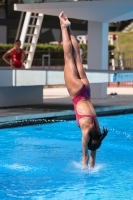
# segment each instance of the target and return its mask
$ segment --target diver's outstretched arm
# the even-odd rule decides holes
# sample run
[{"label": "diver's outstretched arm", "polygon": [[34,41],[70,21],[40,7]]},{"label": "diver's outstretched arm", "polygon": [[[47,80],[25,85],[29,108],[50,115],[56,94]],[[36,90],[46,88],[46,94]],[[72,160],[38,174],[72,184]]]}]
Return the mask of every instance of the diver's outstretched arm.
[{"label": "diver's outstretched arm", "polygon": [[96,151],[91,151],[90,156],[90,170],[92,167],[93,169],[95,165],[96,155]]}]

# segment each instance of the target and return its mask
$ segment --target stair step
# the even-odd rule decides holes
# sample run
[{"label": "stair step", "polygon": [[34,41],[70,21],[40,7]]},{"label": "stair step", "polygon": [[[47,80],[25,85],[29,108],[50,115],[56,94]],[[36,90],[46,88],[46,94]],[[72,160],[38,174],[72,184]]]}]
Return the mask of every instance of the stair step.
[{"label": "stair step", "polygon": [[28,25],[28,27],[39,27],[39,25]]},{"label": "stair step", "polygon": [[26,36],[33,36],[38,34],[26,34]]},{"label": "stair step", "polygon": [[34,52],[26,51],[24,52],[27,54],[32,54]]},{"label": "stair step", "polygon": [[26,45],[35,45],[35,43],[23,43]]},{"label": "stair step", "polygon": [[42,18],[42,16],[31,16],[31,18]]}]

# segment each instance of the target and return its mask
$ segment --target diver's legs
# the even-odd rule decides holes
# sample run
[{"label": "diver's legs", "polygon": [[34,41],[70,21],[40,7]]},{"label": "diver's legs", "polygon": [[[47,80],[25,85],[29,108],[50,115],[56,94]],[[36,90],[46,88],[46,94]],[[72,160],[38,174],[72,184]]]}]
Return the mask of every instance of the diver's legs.
[{"label": "diver's legs", "polygon": [[62,11],[59,16],[61,28],[62,36],[63,45],[64,55],[65,64],[64,71],[64,75],[66,86],[71,97],[73,97],[80,91],[83,86],[83,82],[80,80],[78,71],[76,66],[75,63],[72,50],[72,44],[70,38],[70,36],[68,32],[68,27],[70,24],[70,23],[67,19],[67,22],[64,18],[64,14]]}]

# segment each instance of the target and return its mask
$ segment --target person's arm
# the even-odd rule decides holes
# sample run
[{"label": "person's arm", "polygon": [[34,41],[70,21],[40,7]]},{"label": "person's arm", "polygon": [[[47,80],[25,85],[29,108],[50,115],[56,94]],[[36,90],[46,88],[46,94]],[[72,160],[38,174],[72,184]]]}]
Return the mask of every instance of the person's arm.
[{"label": "person's arm", "polygon": [[93,169],[95,165],[96,155],[96,151],[91,151],[90,156],[90,170],[92,167]]},{"label": "person's arm", "polygon": [[82,166],[84,167],[88,166],[89,155],[88,154],[88,143],[90,139],[90,137],[88,133],[89,130],[87,129],[89,128],[85,129],[83,127],[81,122],[80,126],[82,130]]},{"label": "person's arm", "polygon": [[89,158],[88,151],[87,141],[85,137],[83,135],[82,138],[82,165],[83,167],[87,167],[88,166],[88,162]]},{"label": "person's arm", "polygon": [[2,56],[2,58],[3,60],[12,67],[12,62],[9,62],[11,61],[7,58],[10,57],[13,52],[13,49],[12,49],[8,51]]}]

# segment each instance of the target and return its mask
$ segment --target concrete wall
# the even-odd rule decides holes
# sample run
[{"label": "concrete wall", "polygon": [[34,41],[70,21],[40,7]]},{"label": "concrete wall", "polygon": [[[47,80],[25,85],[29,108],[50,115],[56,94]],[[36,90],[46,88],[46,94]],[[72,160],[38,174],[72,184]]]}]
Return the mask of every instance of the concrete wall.
[{"label": "concrete wall", "polygon": [[31,105],[42,104],[43,102],[43,86],[23,86],[21,87],[0,87],[0,107],[20,106],[27,105]]},{"label": "concrete wall", "polygon": [[[39,40],[43,43],[43,42],[46,43],[46,42],[48,43],[50,42],[62,40],[62,36],[60,28],[59,29],[55,29],[51,27],[52,28],[46,28],[42,27],[40,34],[40,36]],[[73,32],[75,36],[82,35],[86,35],[87,33],[87,29],[85,30],[73,30]],[[45,16],[44,19],[45,21]]]},{"label": "concrete wall", "polygon": [[[64,72],[60,70],[53,70],[49,71],[41,70],[32,70],[22,69],[18,70],[12,69],[0,69],[0,107],[18,106],[42,104],[43,102],[43,86],[46,84],[50,85],[57,84],[65,84],[64,79]],[[105,89],[106,91],[105,83],[116,81],[114,82],[132,80],[133,76],[133,73],[127,73],[127,71],[122,70],[124,71],[117,72],[121,74],[119,75],[113,73],[116,71],[106,71],[102,72],[101,70],[97,71],[97,72],[93,70],[91,71],[86,71],[86,74],[88,78],[90,83],[94,83],[94,88],[93,86],[92,93],[95,93],[100,97],[100,96],[104,95]],[[96,83],[100,84],[101,82],[102,86],[101,89],[97,90],[97,86]]]},{"label": "concrete wall", "polygon": [[[0,26],[0,43],[7,43],[7,27],[5,26]],[[0,9],[0,19],[5,19],[5,9]]]},{"label": "concrete wall", "polygon": [[0,26],[0,43],[7,43],[7,27],[5,26]]},{"label": "concrete wall", "polygon": [[3,18],[1,19],[5,18],[6,14],[5,13],[5,9],[0,9],[0,18]]}]

